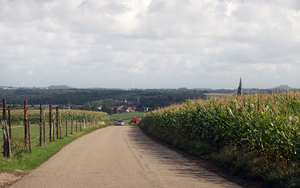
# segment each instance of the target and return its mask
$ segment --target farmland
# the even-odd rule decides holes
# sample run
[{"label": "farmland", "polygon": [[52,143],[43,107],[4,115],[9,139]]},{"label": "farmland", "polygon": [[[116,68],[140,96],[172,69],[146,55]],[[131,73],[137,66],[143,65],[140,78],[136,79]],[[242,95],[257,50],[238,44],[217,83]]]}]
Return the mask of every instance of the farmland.
[{"label": "farmland", "polygon": [[146,113],[142,112],[132,112],[130,113],[124,113],[114,114],[110,116],[110,118],[115,119],[124,119],[122,120],[133,119],[135,117],[139,118],[143,118],[141,117]]},{"label": "farmland", "polygon": [[131,112],[129,113],[119,113],[110,115],[110,118],[115,120],[122,119],[124,120],[125,125],[131,125],[129,124],[132,123],[131,126],[132,125],[134,125],[133,120],[134,117],[137,117],[138,119],[138,121],[140,121],[145,113],[146,112]]},{"label": "farmland", "polygon": [[[92,119],[101,117],[104,121],[109,119],[108,113],[79,110],[59,110],[59,118],[62,119],[71,119],[71,118],[80,120],[87,119],[91,120]],[[11,110],[11,119],[12,123],[21,123],[24,119],[24,110]],[[40,110],[28,110],[28,121],[35,122],[39,122],[40,120]],[[43,112],[44,121],[49,121],[49,109],[44,109]],[[52,110],[52,114],[54,117],[55,113],[55,111],[53,108]],[[0,121],[2,121],[3,117],[4,116],[0,116]]]},{"label": "farmland", "polygon": [[225,98],[213,98],[206,100],[191,101],[180,105],[176,105],[149,113],[143,117],[140,126],[144,130],[160,139],[170,143],[182,149],[187,150],[196,155],[216,161],[221,167],[234,173],[250,179],[257,179],[265,181],[267,185],[271,186],[287,187],[300,186],[300,171],[298,170],[300,165],[300,129],[299,125],[300,105],[300,92],[291,92],[268,94],[256,94],[245,96],[232,96]]},{"label": "farmland", "polygon": [[[62,129],[61,130],[61,135],[66,135],[68,129],[68,133],[80,131],[81,127],[86,127],[92,123],[90,122],[97,122],[98,125],[99,120],[106,121],[111,120],[107,113],[77,110],[59,110],[59,120],[61,124]],[[12,140],[24,138],[24,110],[11,110],[11,134]],[[40,123],[40,110],[28,110],[28,120],[31,124],[31,129],[32,143],[34,146],[39,144],[40,130],[39,121]],[[45,109],[43,113],[43,121],[47,123],[45,123],[45,129],[47,140],[48,140],[50,128],[49,121],[49,109]],[[0,139],[3,140],[3,129],[0,132]],[[51,119],[55,117],[55,112],[56,111],[52,110],[52,117]],[[71,124],[74,125],[72,130]],[[66,121],[70,122],[67,125]],[[2,115],[0,121],[2,121]],[[17,151],[11,151],[14,153]],[[85,122],[85,124],[82,123]],[[14,148],[11,149],[14,150]]]},{"label": "farmland", "polygon": [[224,97],[222,98],[232,96],[235,94],[233,93],[204,93],[204,94],[207,98],[214,97],[222,97],[220,98]]}]

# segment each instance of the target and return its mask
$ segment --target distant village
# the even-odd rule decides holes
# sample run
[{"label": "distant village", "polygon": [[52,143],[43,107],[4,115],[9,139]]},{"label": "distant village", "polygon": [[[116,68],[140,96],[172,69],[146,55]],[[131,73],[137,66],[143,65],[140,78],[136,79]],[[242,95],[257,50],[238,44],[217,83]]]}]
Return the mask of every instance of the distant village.
[{"label": "distant village", "polygon": [[[124,105],[119,106],[115,106],[111,108],[114,112],[120,113],[127,112],[133,112],[137,111],[137,107],[133,105],[139,104],[140,103],[139,99],[136,101],[127,101],[125,98]],[[147,112],[149,111],[149,107],[141,107],[143,108],[138,110],[141,111]]]},{"label": "distant village", "polygon": [[[115,112],[113,113],[118,113],[135,112],[137,111],[142,112],[146,112],[150,111],[150,107],[145,107],[141,105],[138,104],[140,104],[139,99],[136,101],[127,101],[125,98],[124,103],[124,104],[119,106],[115,106],[111,107],[111,110]],[[72,109],[82,109],[83,106],[81,105],[74,105],[70,106],[66,105],[59,105],[59,108],[62,109],[67,109],[65,110]],[[98,106],[97,109],[101,111],[103,110],[103,106]],[[135,107],[138,106],[139,106],[139,108]],[[48,107],[47,105],[46,107]]]}]

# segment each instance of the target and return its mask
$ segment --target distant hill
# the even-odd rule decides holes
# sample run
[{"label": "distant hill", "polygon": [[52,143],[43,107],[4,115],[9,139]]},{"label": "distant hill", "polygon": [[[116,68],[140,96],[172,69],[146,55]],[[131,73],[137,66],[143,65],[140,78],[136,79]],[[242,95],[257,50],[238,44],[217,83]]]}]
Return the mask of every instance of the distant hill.
[{"label": "distant hill", "polygon": [[282,90],[291,89],[295,89],[291,87],[290,87],[287,85],[282,85],[278,86],[274,88],[271,89],[278,89]]},{"label": "distant hill", "polygon": [[0,90],[4,89],[8,89],[11,90],[16,89],[16,87],[8,86],[0,86]]},{"label": "distant hill", "polygon": [[65,85],[51,85],[47,88],[50,89],[71,89],[72,87]]},{"label": "distant hill", "polygon": [[196,90],[212,90],[214,89],[208,88],[193,88]]}]

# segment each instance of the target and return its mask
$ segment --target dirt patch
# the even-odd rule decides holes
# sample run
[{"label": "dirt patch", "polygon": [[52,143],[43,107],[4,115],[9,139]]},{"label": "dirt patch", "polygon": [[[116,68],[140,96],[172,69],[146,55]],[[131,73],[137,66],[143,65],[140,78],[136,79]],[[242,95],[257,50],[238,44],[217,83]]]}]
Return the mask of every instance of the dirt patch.
[{"label": "dirt patch", "polygon": [[16,169],[13,173],[6,172],[2,173],[0,173],[0,186],[1,188],[5,188],[10,185],[17,181],[17,180],[21,179],[21,177],[25,174],[27,173],[21,170]]}]

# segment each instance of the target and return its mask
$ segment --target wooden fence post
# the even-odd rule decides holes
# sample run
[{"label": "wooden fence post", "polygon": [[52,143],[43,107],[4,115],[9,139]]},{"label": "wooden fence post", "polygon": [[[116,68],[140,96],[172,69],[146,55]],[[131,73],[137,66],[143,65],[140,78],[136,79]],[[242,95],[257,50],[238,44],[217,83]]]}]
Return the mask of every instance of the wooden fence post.
[{"label": "wooden fence post", "polygon": [[58,128],[59,124],[58,125],[59,120],[59,116],[58,115],[59,111],[58,110],[58,105],[56,108],[56,123],[57,137],[58,140],[59,136],[59,132]]},{"label": "wooden fence post", "polygon": [[9,135],[7,129],[7,123],[6,121],[2,121],[3,131],[3,139],[4,143],[3,148],[4,152],[3,150],[3,155],[4,157],[8,157],[11,158],[11,153],[10,142]]},{"label": "wooden fence post", "polygon": [[[2,123],[3,137],[3,144],[2,149],[3,147],[3,151],[2,154],[3,152],[3,157],[7,156],[6,155],[6,145],[7,147],[6,143],[6,139],[4,138],[6,138],[5,131],[6,121],[3,120]],[[3,113],[4,115],[4,112]]]},{"label": "wooden fence post", "polygon": [[31,142],[31,123],[29,122],[28,126],[28,130],[29,144],[29,149],[30,153],[32,153]]},{"label": "wooden fence post", "polygon": [[77,127],[78,119],[76,119],[76,133],[77,131]]},{"label": "wooden fence post", "polygon": [[71,128],[71,134],[73,134],[73,115],[72,115]]},{"label": "wooden fence post", "polygon": [[43,123],[43,105],[41,102],[40,107],[40,146],[42,146],[42,137]]},{"label": "wooden fence post", "polygon": [[24,101],[24,120],[25,126],[24,124],[25,128],[24,135],[25,133],[24,138],[24,145],[26,149],[27,146],[27,136],[28,132],[27,134],[28,126],[28,121],[27,106],[27,101]]},{"label": "wooden fence post", "polygon": [[6,121],[6,99],[3,99],[3,121]]},{"label": "wooden fence post", "polygon": [[[6,130],[7,134],[7,141],[8,153],[7,157],[11,158],[11,149],[10,140],[8,136],[8,132]],[[7,126],[6,127],[7,129]]]},{"label": "wooden fence post", "polygon": [[44,139],[43,137],[44,144],[44,148],[46,145],[46,123],[44,120],[43,125],[43,131]]},{"label": "wooden fence post", "polygon": [[66,136],[68,136],[68,119],[66,117]]},{"label": "wooden fence post", "polygon": [[9,105],[8,110],[8,116],[9,130],[9,137],[11,140],[11,108]]},{"label": "wooden fence post", "polygon": [[62,138],[62,121],[61,116],[59,121],[60,133],[60,138]]},{"label": "wooden fence post", "polygon": [[55,141],[55,118],[53,117],[52,123],[52,127],[53,133],[52,131],[53,137],[53,141]]},{"label": "wooden fence post", "polygon": [[82,131],[82,127],[81,124],[82,120],[79,120],[80,124],[80,131]]},{"label": "wooden fence post", "polygon": [[49,120],[50,134],[49,133],[50,137],[50,142],[52,142],[52,105],[49,105]]}]

